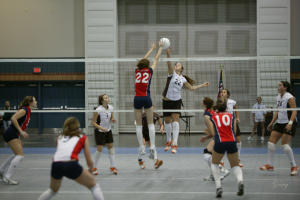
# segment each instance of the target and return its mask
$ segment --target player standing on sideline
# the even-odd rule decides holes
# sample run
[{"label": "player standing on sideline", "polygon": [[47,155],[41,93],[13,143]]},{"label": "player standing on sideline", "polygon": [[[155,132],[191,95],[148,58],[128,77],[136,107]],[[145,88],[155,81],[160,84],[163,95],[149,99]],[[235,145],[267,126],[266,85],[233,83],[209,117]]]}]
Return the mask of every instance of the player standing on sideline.
[{"label": "player standing on sideline", "polygon": [[[252,139],[254,135],[257,130],[258,125],[260,125],[262,137],[261,135],[261,139],[262,143],[264,140],[265,130],[264,123],[265,119],[266,111],[253,111],[252,113],[252,117],[254,125],[251,135],[248,138],[248,140],[252,140]],[[262,103],[262,99],[261,97],[257,97],[257,102],[258,103],[254,104],[253,109],[264,109],[266,108],[264,104]]]},{"label": "player standing on sideline", "polygon": [[[184,69],[182,63],[176,62],[174,68],[170,61],[167,62],[168,70],[168,76],[165,88],[163,92],[163,109],[171,110],[170,109],[176,110],[180,110],[182,105],[181,92],[183,86],[190,90],[195,90],[200,88],[209,86],[208,82],[198,85],[192,85],[196,82],[185,75],[181,75]],[[171,153],[176,154],[178,147],[178,140],[180,127],[179,126],[179,122],[180,112],[165,112],[163,113],[165,124],[165,128],[167,139],[165,146],[165,151],[169,151],[171,145],[171,149],[172,147]],[[170,48],[166,51],[168,59],[170,58],[171,52]],[[173,134],[173,141],[172,138],[172,132]]]},{"label": "player standing on sideline", "polygon": [[[81,133],[79,120],[74,117],[70,117],[65,120],[62,134],[58,137],[57,142],[57,148],[53,158],[51,169],[51,175],[50,188],[43,192],[37,200],[49,200],[56,195],[61,185],[63,177],[66,177],[73,180],[82,185],[86,186],[91,192],[94,200],[104,200],[104,198],[100,187],[92,175],[93,166],[93,162],[91,157],[88,139],[85,135]],[[78,155],[84,148],[84,154],[89,170],[83,169],[78,160]]]},{"label": "player standing on sideline", "polygon": [[0,167],[0,177],[5,183],[13,185],[17,185],[18,181],[11,179],[14,173],[16,167],[20,164],[24,157],[23,147],[20,138],[21,134],[26,140],[29,136],[25,131],[29,123],[31,114],[31,109],[36,108],[37,106],[37,102],[34,96],[26,96],[20,105],[20,109],[11,117],[12,124],[7,128],[3,135],[4,140],[8,143],[10,147],[14,154],[9,157]]},{"label": "player standing on sideline", "polygon": [[[299,169],[295,161],[293,151],[289,144],[289,143],[296,132],[297,122],[297,117],[296,119],[297,111],[289,111],[283,110],[275,113],[271,122],[268,126],[268,129],[271,130],[274,123],[275,123],[268,142],[268,163],[261,167],[260,166],[260,170],[265,171],[274,171],[274,156],[276,149],[276,144],[281,138],[281,143],[283,151],[285,152],[289,159],[291,166],[291,170],[290,175],[293,176],[297,175]],[[296,103],[294,95],[292,93],[291,87],[289,82],[285,81],[281,81],[278,85],[277,108],[283,109],[290,108],[296,108]]]},{"label": "player standing on sideline", "polygon": [[[103,146],[106,145],[108,150],[108,154],[110,162],[110,169],[113,174],[117,175],[118,171],[115,164],[115,151],[113,145],[113,137],[111,129],[111,122],[115,123],[116,121],[114,118],[113,110],[113,106],[109,105],[110,101],[109,96],[105,94],[98,96],[98,101],[99,105],[96,110],[96,111],[93,116],[92,120],[92,124],[95,128],[95,139],[97,147],[94,157],[95,168],[93,170],[93,174],[98,176],[98,172],[97,168],[99,164],[98,165],[102,152]],[[97,119],[99,116],[99,121],[97,124]]]},{"label": "player standing on sideline", "polygon": [[165,44],[160,43],[158,51],[151,66],[149,60],[147,59],[152,52],[156,47],[155,43],[153,43],[151,48],[146,54],[143,59],[142,59],[137,63],[137,67],[135,71],[135,90],[134,105],[134,109],[136,125],[136,131],[139,147],[138,162],[140,166],[144,165],[143,156],[145,153],[145,146],[143,143],[142,122],[142,118],[143,108],[146,115],[148,124],[149,134],[151,144],[150,149],[150,154],[149,158],[155,161],[154,165],[155,169],[159,168],[163,164],[163,160],[158,160],[157,153],[155,145],[155,128],[153,122],[153,109],[152,102],[150,94],[150,88],[153,71],[156,67],[162,51],[162,46]]}]

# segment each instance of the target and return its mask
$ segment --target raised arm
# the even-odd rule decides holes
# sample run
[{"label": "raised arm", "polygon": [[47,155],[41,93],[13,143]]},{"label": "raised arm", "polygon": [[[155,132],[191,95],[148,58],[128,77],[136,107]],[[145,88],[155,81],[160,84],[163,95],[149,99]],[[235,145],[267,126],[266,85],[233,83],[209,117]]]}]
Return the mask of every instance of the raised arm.
[{"label": "raised arm", "polygon": [[187,89],[191,90],[195,90],[200,88],[209,86],[209,83],[207,82],[204,83],[199,85],[192,86],[190,83],[186,82],[185,81],[184,85]]},{"label": "raised arm", "polygon": [[93,161],[91,157],[90,149],[89,145],[88,138],[86,138],[85,143],[84,149],[84,153],[86,161],[88,167],[90,172],[92,172],[94,165]]},{"label": "raised arm", "polygon": [[160,44],[160,46],[156,55],[154,59],[154,61],[151,67],[153,70],[156,68],[157,64],[161,54],[162,50],[162,44]]},{"label": "raised arm", "polygon": [[153,41],[152,46],[146,54],[145,53],[144,59],[147,59],[155,48],[156,48],[156,43],[154,42]]},{"label": "raised arm", "polygon": [[[174,70],[170,61],[167,61],[168,69],[168,73],[169,75],[173,74],[173,72]],[[170,58],[171,53],[171,49],[169,47],[166,52],[167,56],[167,58]]]}]

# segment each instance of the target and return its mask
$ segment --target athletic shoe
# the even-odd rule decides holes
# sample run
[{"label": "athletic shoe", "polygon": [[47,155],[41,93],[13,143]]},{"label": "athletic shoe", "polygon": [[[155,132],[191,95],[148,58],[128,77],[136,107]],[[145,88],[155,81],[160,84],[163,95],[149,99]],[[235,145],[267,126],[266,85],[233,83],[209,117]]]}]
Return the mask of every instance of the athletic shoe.
[{"label": "athletic shoe", "polygon": [[114,167],[110,167],[111,172],[115,175],[119,174],[118,173],[118,170]]},{"label": "athletic shoe", "polygon": [[144,161],[140,160],[142,161],[138,161],[138,163],[141,169],[145,169]]},{"label": "athletic shoe", "polygon": [[171,142],[166,142],[165,144],[166,148],[165,146],[164,151],[169,151],[171,144]]},{"label": "athletic shoe", "polygon": [[3,177],[3,182],[10,185],[17,185],[20,183],[18,181],[7,178],[4,176]]},{"label": "athletic shoe", "polygon": [[149,150],[150,152],[149,157],[150,159],[154,159],[154,157],[155,149],[151,149]]},{"label": "athletic shoe", "polygon": [[172,148],[171,153],[174,154],[178,153],[177,152],[177,148],[178,149],[177,145],[173,145],[171,146]]},{"label": "athletic shoe", "polygon": [[264,137],[262,135],[261,139],[262,143],[264,141]]},{"label": "athletic shoe", "polygon": [[242,196],[244,193],[244,187],[243,183],[239,183],[238,186],[238,190],[237,194],[238,196]]},{"label": "athletic shoe", "polygon": [[223,189],[221,188],[217,188],[216,191],[216,198],[221,198],[222,197]]},{"label": "athletic shoe", "polygon": [[274,171],[274,167],[268,164],[266,164],[262,166],[261,165],[260,170],[265,171]]},{"label": "athletic shoe", "polygon": [[211,175],[202,179],[205,181],[214,181],[214,179],[213,175]]},{"label": "athletic shoe", "polygon": [[252,139],[252,137],[250,135],[248,138],[248,141],[251,141]]},{"label": "athletic shoe", "polygon": [[157,169],[161,166],[163,165],[163,161],[161,160],[159,160],[157,159],[154,165],[155,169]]},{"label": "athletic shoe", "polygon": [[297,166],[291,168],[291,173],[290,174],[291,176],[295,176],[298,175],[299,167]]},{"label": "athletic shoe", "polygon": [[98,175],[98,171],[97,168],[93,168],[92,173],[94,175]]}]

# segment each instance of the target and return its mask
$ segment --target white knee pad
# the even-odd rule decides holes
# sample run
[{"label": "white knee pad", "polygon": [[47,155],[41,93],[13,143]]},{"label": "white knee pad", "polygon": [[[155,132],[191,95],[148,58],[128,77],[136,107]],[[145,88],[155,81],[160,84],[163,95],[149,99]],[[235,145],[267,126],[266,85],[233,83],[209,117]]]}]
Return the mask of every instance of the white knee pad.
[{"label": "white knee pad", "polygon": [[286,153],[290,152],[292,150],[289,144],[285,144],[283,145],[282,146],[282,150]]},{"label": "white knee pad", "polygon": [[212,155],[208,153],[204,153],[203,155],[203,159],[207,162],[211,162]]},{"label": "white knee pad", "polygon": [[274,143],[270,142],[268,142],[268,150],[273,151],[277,150],[276,149],[276,145]]}]

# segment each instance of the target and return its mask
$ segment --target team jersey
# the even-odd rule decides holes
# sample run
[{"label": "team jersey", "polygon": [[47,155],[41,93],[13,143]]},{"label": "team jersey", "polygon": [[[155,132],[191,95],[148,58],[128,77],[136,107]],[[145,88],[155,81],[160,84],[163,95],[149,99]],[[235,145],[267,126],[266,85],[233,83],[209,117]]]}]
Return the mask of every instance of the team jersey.
[{"label": "team jersey", "polygon": [[[24,113],[26,114],[17,120],[19,125],[24,132],[28,126],[30,121],[31,111],[31,110],[29,106],[25,106],[25,107],[20,108],[23,109],[24,109],[26,113]],[[13,128],[18,132],[17,128],[12,124],[10,126]],[[18,133],[18,136],[20,136],[20,133]]]},{"label": "team jersey", "polygon": [[[109,132],[111,129],[111,118],[113,110],[113,106],[109,105],[108,104],[108,109],[107,109],[101,105],[95,110],[98,112],[99,118],[100,120],[98,124],[102,127],[107,129]],[[100,132],[104,132],[103,131],[99,129]]]},{"label": "team jersey", "polygon": [[135,74],[136,78],[135,79],[135,88],[136,92],[135,96],[150,96],[150,89],[151,81],[153,73],[153,69],[151,68],[145,68],[141,69],[136,69]]},{"label": "team jersey", "polygon": [[228,112],[233,115],[234,115],[234,111],[233,111],[235,104],[236,106],[236,101],[232,99],[228,99],[227,102],[227,112]]},{"label": "team jersey", "polygon": [[186,78],[184,76],[180,75],[178,75],[174,70],[173,74],[169,75],[168,76],[167,81],[163,94],[163,96],[169,99],[169,100],[176,101],[181,99],[181,90],[185,82],[187,82]]},{"label": "team jersey", "polygon": [[236,142],[236,140],[234,130],[234,116],[228,112],[223,112],[225,113],[215,113],[215,115],[211,116],[211,121],[213,122],[215,131],[215,141],[216,143],[229,142]]},{"label": "team jersey", "polygon": [[84,147],[87,137],[84,135],[80,135],[79,137],[75,136],[71,137],[62,135],[58,137],[57,142],[57,149],[54,155],[53,160],[54,162],[63,161],[67,161],[74,160],[72,159],[78,160],[78,155]]},{"label": "team jersey", "polygon": [[[266,111],[255,111],[251,112],[253,113],[255,117],[255,121],[258,122],[262,121],[264,120],[264,116],[266,113]],[[266,108],[264,104],[260,103],[262,104],[255,103],[257,104],[254,104],[253,109],[264,109]]]},{"label": "team jersey", "polygon": [[[286,109],[284,108],[289,108],[289,106],[288,102],[291,98],[295,97],[293,95],[288,92],[287,92],[282,96],[279,94],[277,97],[277,108],[281,108]],[[279,110],[278,115],[277,123],[284,124],[289,122],[291,115],[292,112],[290,111],[280,111]]]}]

